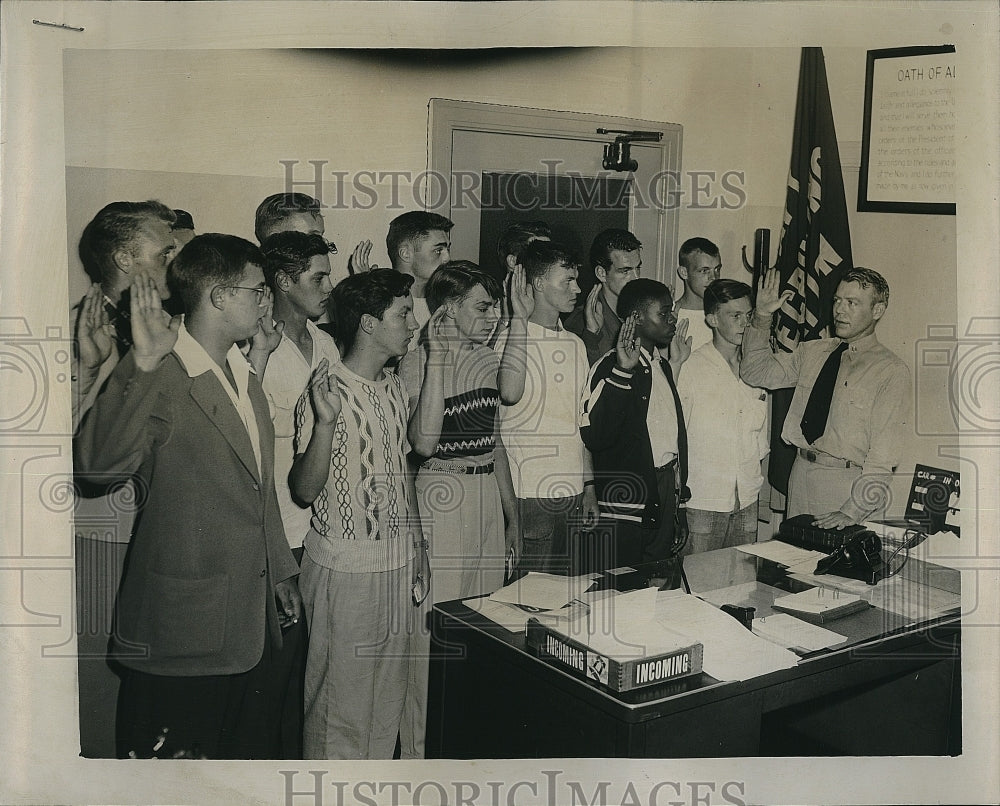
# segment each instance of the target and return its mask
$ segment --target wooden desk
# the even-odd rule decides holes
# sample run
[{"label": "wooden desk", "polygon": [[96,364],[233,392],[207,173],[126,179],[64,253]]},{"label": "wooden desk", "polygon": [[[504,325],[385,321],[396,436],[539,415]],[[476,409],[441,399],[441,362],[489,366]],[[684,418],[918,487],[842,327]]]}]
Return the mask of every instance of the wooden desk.
[{"label": "wooden desk", "polygon": [[[642,758],[827,755],[957,755],[961,749],[960,668],[960,622],[958,613],[912,618],[875,608],[836,620],[829,626],[849,639],[837,648],[803,657],[798,666],[741,682],[720,682],[705,674],[618,695],[557,665],[526,646],[524,633],[511,633],[458,601],[435,605],[432,614],[432,643],[427,740],[427,757],[459,758],[629,757]],[[685,559],[685,569],[695,593],[756,581],[797,589],[773,564],[728,549]],[[924,595],[916,577],[908,589],[915,597]]]}]

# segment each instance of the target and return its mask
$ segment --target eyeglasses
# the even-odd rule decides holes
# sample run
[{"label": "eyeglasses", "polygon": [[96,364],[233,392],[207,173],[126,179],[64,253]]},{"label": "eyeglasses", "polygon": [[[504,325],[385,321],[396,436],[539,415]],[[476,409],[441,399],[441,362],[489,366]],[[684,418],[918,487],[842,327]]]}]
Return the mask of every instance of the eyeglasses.
[{"label": "eyeglasses", "polygon": [[267,289],[266,286],[247,287],[237,286],[229,286],[229,288],[237,290],[249,290],[255,292],[256,296],[256,302],[259,306],[262,303]]}]

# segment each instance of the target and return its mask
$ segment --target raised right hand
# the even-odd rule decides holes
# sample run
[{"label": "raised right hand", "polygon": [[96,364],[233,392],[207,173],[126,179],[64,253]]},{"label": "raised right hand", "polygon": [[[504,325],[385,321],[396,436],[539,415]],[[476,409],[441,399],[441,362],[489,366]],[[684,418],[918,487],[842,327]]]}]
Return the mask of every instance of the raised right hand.
[{"label": "raised right hand", "polygon": [[429,354],[434,356],[441,357],[447,354],[449,346],[445,330],[446,325],[444,320],[447,315],[447,306],[443,305],[431,315],[426,327],[426,331]]},{"label": "raised right hand", "polygon": [[93,283],[84,297],[76,324],[76,336],[79,359],[82,366],[89,369],[99,368],[110,355],[113,345],[110,322],[103,301],[103,293],[99,283]]},{"label": "raised right hand", "polygon": [[176,341],[181,321],[180,317],[171,318],[163,309],[161,299],[154,281],[144,274],[137,274],[131,287],[131,300],[130,304],[134,359],[137,367],[145,371],[152,371],[173,348]]},{"label": "raised right hand", "polygon": [[616,347],[616,358],[617,364],[622,370],[630,371],[638,364],[640,349],[639,341],[636,335],[636,326],[638,319],[638,312],[633,312],[624,322],[618,336]]},{"label": "raised right hand", "polygon": [[599,333],[604,324],[604,312],[599,295],[603,287],[602,283],[596,282],[588,294],[584,308],[585,326],[588,331],[594,334]]},{"label": "raised right hand", "polygon": [[329,425],[336,422],[342,410],[342,401],[336,379],[336,375],[328,360],[323,358],[313,372],[310,379],[309,386],[310,395],[317,423]]},{"label": "raised right hand", "polygon": [[378,265],[370,264],[370,255],[372,248],[372,242],[369,240],[363,240],[356,245],[349,259],[348,269],[350,274],[363,273],[379,268]]},{"label": "raised right hand", "polygon": [[783,303],[794,295],[793,290],[787,290],[779,294],[780,282],[780,276],[778,270],[773,268],[765,272],[759,282],[756,300],[756,312],[763,316],[769,316],[779,309]]}]

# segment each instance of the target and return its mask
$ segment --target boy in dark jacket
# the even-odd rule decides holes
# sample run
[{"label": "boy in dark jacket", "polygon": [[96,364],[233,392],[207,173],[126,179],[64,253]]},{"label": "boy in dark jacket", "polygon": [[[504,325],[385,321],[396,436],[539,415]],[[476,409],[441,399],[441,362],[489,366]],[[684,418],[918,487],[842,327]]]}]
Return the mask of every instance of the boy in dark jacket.
[{"label": "boy in dark jacket", "polygon": [[[608,352],[591,368],[583,399],[582,439],[593,456],[598,502],[603,523],[612,528],[602,536],[597,565],[607,568],[666,559],[677,554],[686,535],[675,533],[676,505],[687,500],[687,448],[683,414],[673,378],[691,351],[684,324],[678,329],[670,290],[658,281],[642,278],[629,282],[618,295],[617,312],[623,323],[615,349]],[[659,356],[657,349],[670,346],[670,361]]]}]

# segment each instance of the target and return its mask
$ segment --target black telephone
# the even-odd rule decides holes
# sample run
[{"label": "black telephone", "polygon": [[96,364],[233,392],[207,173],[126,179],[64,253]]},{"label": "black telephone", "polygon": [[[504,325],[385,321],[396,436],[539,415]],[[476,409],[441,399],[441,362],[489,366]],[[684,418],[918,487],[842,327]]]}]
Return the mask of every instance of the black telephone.
[{"label": "black telephone", "polygon": [[865,530],[848,537],[842,545],[825,558],[819,561],[814,573],[818,575],[829,573],[863,581],[870,585],[874,585],[885,576],[885,566],[881,554],[881,541],[874,531]]},{"label": "black telephone", "polygon": [[814,515],[804,514],[788,519],[781,524],[777,537],[785,542],[811,549],[831,552],[828,556],[819,561],[814,573],[818,575],[829,573],[844,577],[861,580],[872,586],[887,575],[881,554],[882,544],[877,534],[858,525],[847,527],[841,530],[820,528],[813,525]]}]

